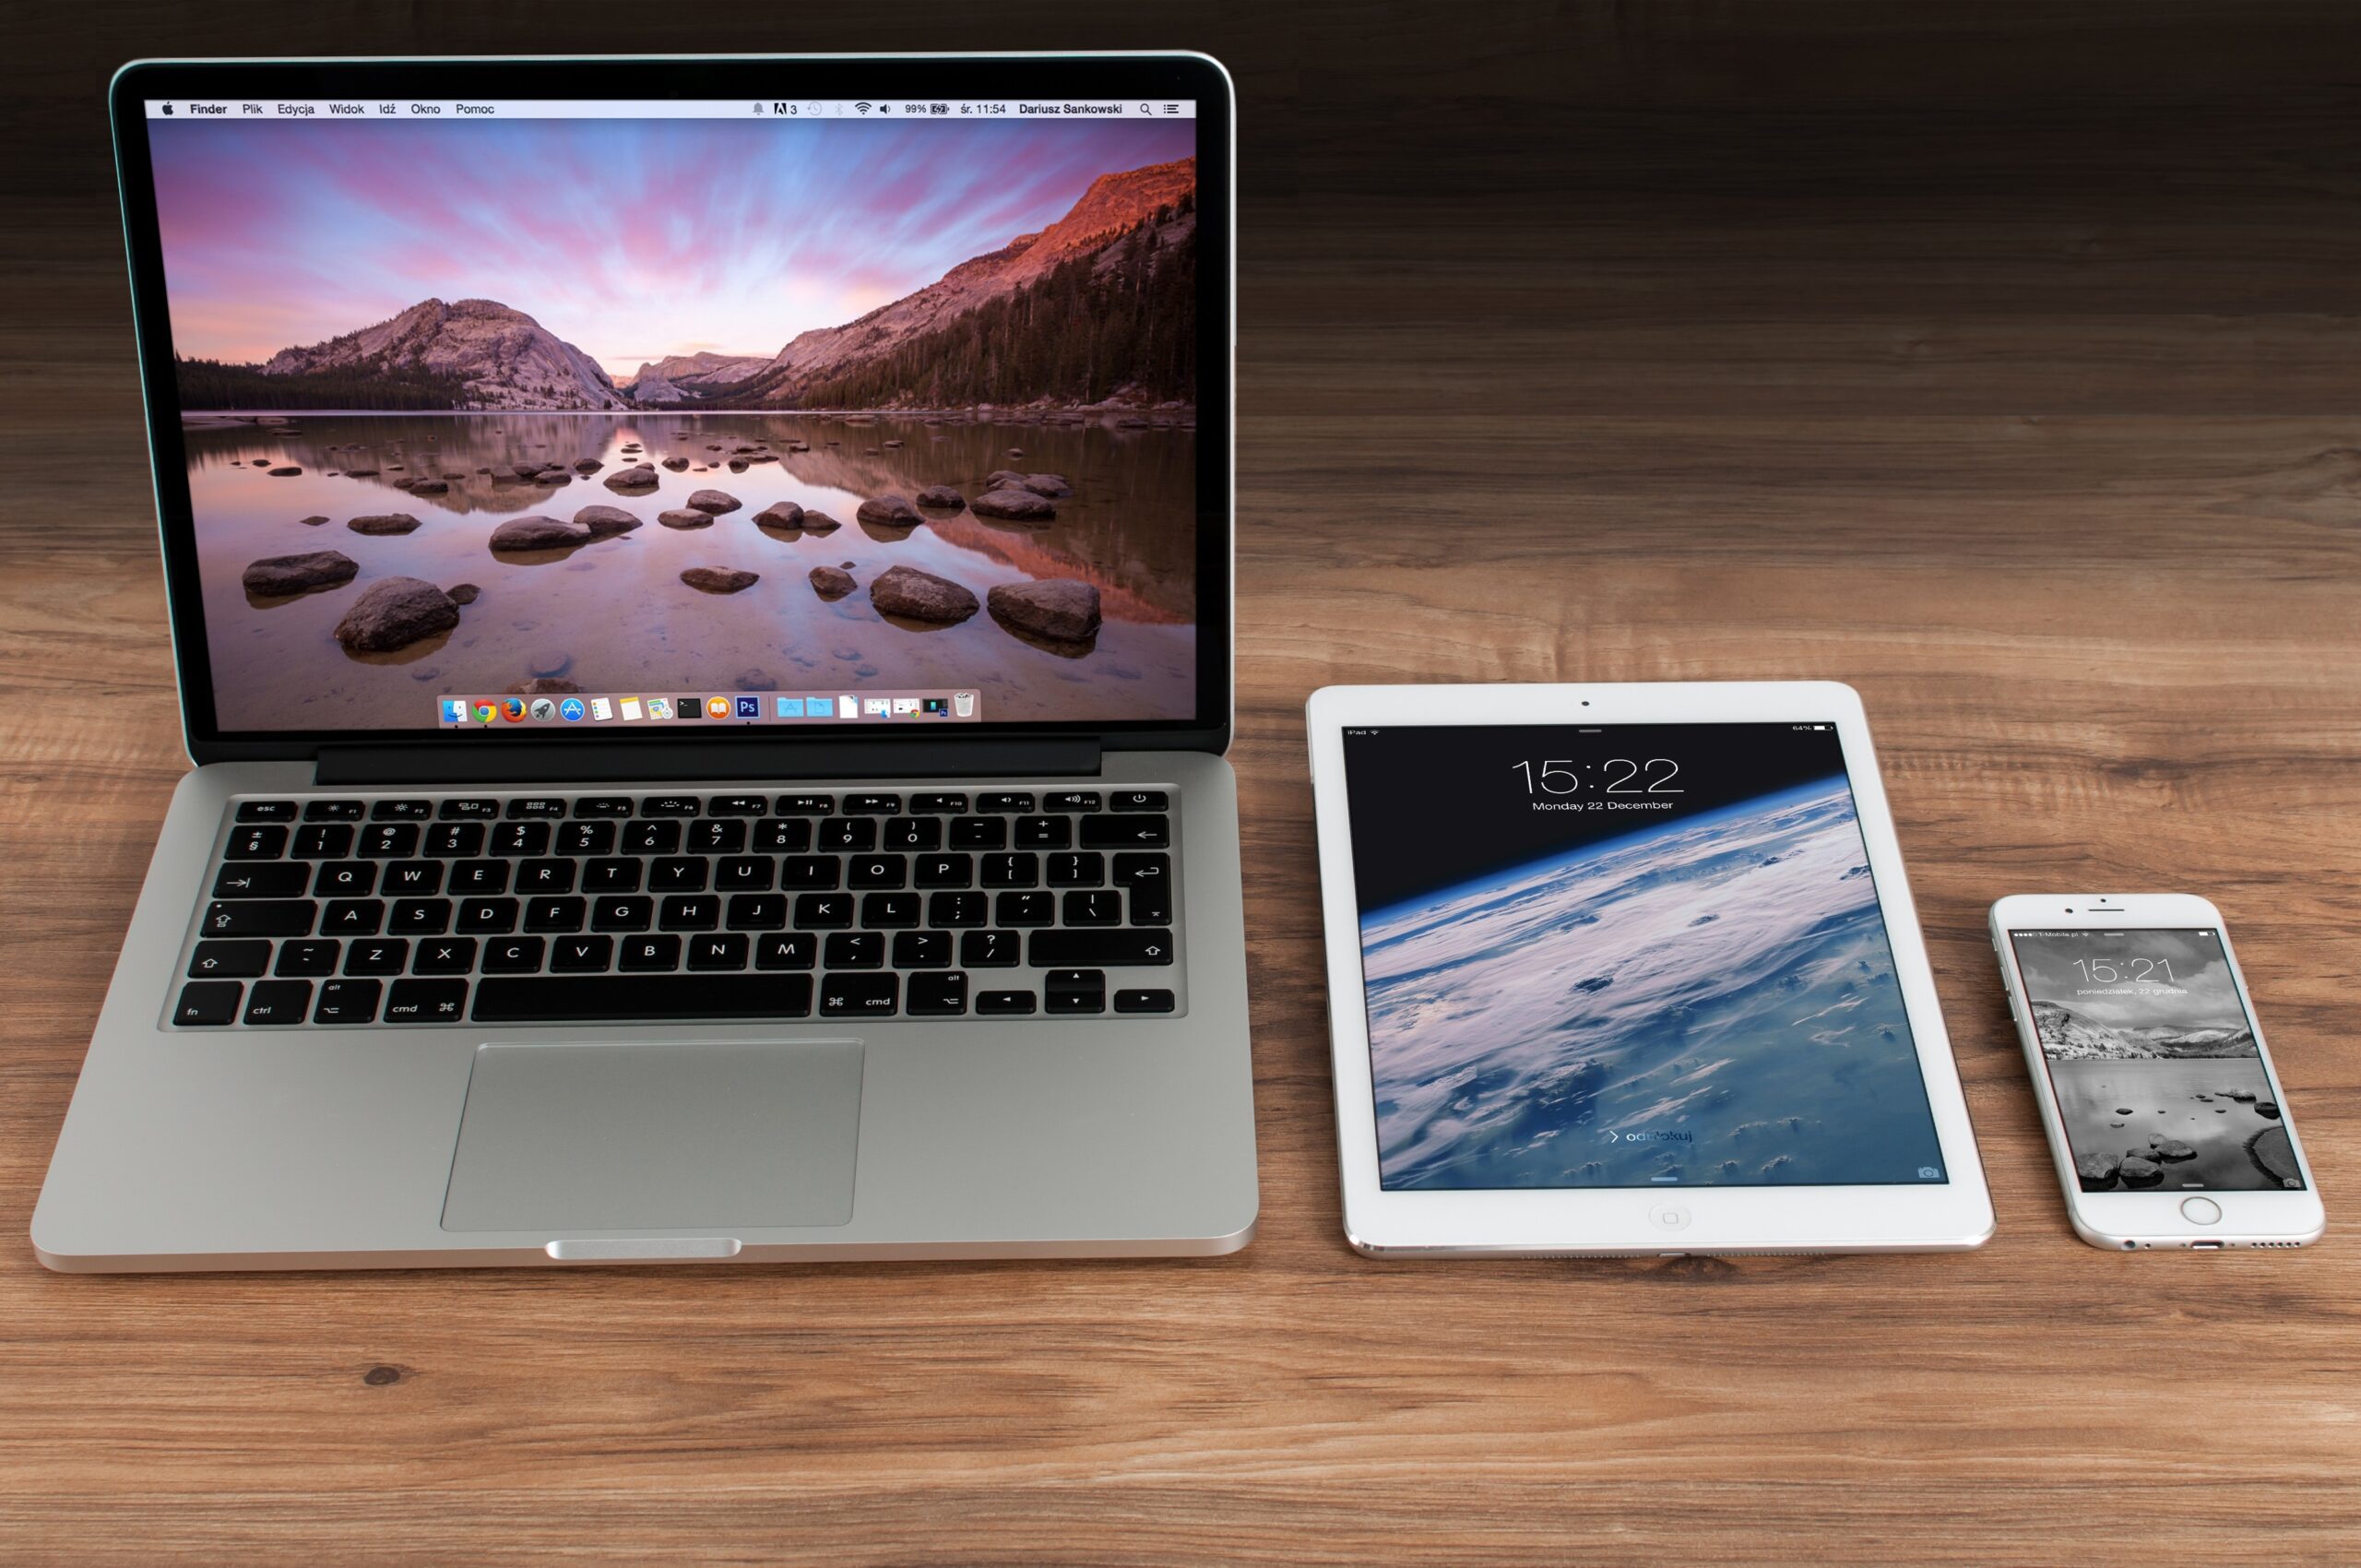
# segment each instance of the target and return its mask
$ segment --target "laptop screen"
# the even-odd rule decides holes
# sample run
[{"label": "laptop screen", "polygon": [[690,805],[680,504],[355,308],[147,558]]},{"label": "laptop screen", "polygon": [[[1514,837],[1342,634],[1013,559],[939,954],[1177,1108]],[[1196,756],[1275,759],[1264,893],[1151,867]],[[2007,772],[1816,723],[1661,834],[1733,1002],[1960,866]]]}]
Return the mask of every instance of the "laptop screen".
[{"label": "laptop screen", "polygon": [[1198,245],[1197,104],[1180,101],[225,99],[144,101],[177,409],[190,519],[217,729],[242,734],[436,730],[465,736],[744,727],[1189,723],[1199,711],[1198,305],[1225,260]]}]

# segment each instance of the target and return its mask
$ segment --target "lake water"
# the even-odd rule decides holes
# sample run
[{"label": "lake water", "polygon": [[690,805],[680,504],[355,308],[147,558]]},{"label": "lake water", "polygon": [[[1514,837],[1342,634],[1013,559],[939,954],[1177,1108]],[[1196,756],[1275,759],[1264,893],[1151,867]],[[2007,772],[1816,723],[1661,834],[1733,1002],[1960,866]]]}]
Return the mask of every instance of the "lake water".
[{"label": "lake water", "polygon": [[[228,730],[429,727],[438,695],[490,695],[552,670],[585,692],[672,694],[744,690],[976,689],[985,719],[1032,721],[1186,718],[1194,710],[1196,434],[1188,429],[978,422],[963,418],[635,413],[632,415],[289,415],[291,427],[193,424],[184,434],[220,722]],[[888,622],[869,604],[868,585],[897,563],[963,584],[981,600],[997,583],[1074,577],[1099,588],[1104,627],[1086,647],[1045,644],[1005,629],[985,611],[950,628]],[[854,519],[862,500],[947,483],[972,500],[999,468],[1060,474],[1075,488],[1048,525],[1005,523],[935,510],[914,530],[868,529]],[[455,630],[386,655],[347,654],[332,629],[369,582],[394,575],[481,589]],[[493,556],[487,539],[506,517],[536,514],[566,518],[592,504],[621,506],[645,527],[569,551]],[[354,583],[290,599],[252,599],[239,579],[255,558],[338,550],[361,565]],[[606,466],[561,487],[496,481],[478,469],[586,459]],[[675,531],[655,519],[708,487],[743,503],[706,529]],[[830,534],[771,532],[753,517],[779,500],[828,515],[844,526]],[[755,572],[760,582],[735,595],[708,595],[681,582],[682,569],[705,564]],[[687,472],[659,469],[656,489],[618,494],[600,481],[622,468],[677,456],[692,460]],[[362,536],[345,527],[351,517],[393,511],[421,519],[409,535]],[[840,601],[820,600],[807,576],[821,564],[848,567],[860,587]],[[765,441],[780,460],[730,471],[728,447]],[[446,494],[412,495],[393,480],[449,476]],[[274,478],[256,461],[304,470]]]},{"label": "lake water", "polygon": [[2258,1134],[2282,1123],[2255,1111],[2255,1103],[2231,1100],[2222,1091],[2233,1088],[2268,1100],[2272,1093],[2256,1057],[2051,1062],[2048,1067],[2075,1155],[2145,1153],[2153,1135],[2186,1142],[2198,1151],[2194,1160],[2165,1162],[2161,1189],[2273,1190],[2281,1184],[2259,1168],[2244,1146]]}]

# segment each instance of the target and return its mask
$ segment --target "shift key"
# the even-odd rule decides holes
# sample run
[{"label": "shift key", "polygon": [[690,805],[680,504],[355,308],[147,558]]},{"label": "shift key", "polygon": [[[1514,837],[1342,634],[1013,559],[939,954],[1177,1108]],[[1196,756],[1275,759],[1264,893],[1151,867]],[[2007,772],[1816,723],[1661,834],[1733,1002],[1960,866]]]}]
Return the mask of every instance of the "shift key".
[{"label": "shift key", "polygon": [[201,925],[205,936],[300,936],[311,933],[316,906],[309,899],[250,899],[210,902]]},{"label": "shift key", "polygon": [[1034,931],[1028,940],[1027,962],[1033,968],[1108,968],[1170,965],[1174,960],[1174,935],[1169,929],[1069,928]]}]

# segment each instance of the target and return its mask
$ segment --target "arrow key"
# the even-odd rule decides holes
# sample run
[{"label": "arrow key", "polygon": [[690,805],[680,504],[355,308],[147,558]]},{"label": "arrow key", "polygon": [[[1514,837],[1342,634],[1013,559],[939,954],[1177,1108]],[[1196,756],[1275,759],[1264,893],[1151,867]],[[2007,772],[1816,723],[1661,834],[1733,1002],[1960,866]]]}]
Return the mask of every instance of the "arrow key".
[{"label": "arrow key", "polygon": [[265,974],[269,959],[271,944],[266,940],[204,940],[196,943],[187,972],[191,980],[213,980],[254,977]]}]

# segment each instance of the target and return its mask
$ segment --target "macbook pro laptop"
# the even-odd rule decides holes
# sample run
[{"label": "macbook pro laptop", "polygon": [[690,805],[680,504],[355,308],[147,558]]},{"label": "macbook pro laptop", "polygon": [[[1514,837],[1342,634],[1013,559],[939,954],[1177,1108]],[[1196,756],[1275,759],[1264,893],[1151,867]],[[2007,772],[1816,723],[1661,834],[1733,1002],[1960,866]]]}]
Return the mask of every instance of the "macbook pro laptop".
[{"label": "macbook pro laptop", "polygon": [[1246,1243],[1257,1211],[1238,834],[1231,772],[1232,96],[1211,59],[1180,55],[138,63],[115,77],[111,103],[188,752],[31,1225],[45,1264],[90,1270],[1223,1253]]}]

